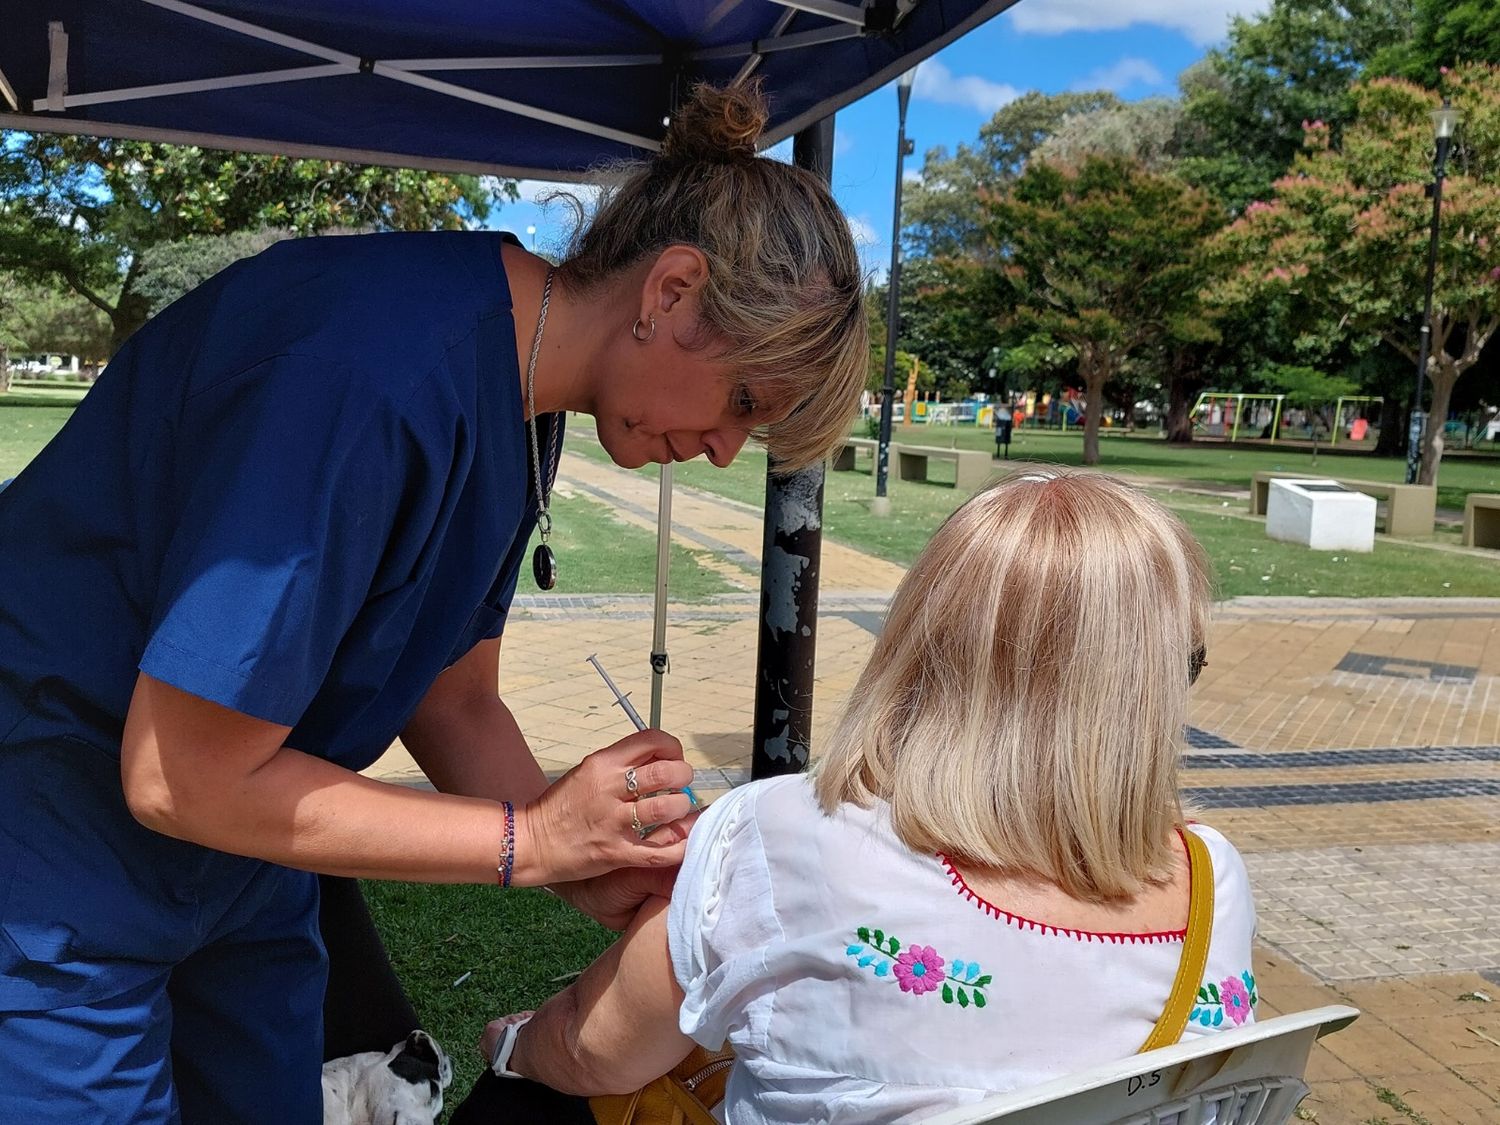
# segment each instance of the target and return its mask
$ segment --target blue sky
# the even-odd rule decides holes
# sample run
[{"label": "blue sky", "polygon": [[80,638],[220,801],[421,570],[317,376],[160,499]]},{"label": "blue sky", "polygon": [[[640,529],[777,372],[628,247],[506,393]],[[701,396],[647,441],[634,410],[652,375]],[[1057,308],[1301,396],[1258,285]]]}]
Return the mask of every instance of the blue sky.
[{"label": "blue sky", "polygon": [[[1028,90],[1112,89],[1128,100],[1175,92],[1177,74],[1223,38],[1232,14],[1252,15],[1265,9],[1269,0],[1025,0],[929,60],[919,71],[906,126],[917,153],[906,161],[908,170],[919,170],[926,150],[975,140],[979,129],[1003,103]],[[849,217],[867,269],[883,276],[889,260],[897,100],[894,85],[878,90],[838,114],[833,178],[835,194]],[[536,226],[535,243],[541,249],[557,247],[567,236],[570,215],[562,205],[544,209],[530,200],[547,186],[529,182],[522,184],[523,202],[503,207],[495,222],[528,240],[527,226]]]}]

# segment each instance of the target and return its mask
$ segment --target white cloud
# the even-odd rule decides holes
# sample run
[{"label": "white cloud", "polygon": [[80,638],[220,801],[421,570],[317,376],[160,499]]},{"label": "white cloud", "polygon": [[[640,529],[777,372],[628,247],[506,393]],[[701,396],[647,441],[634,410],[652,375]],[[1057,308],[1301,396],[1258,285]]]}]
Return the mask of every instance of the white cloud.
[{"label": "white cloud", "polygon": [[955,75],[938,59],[929,59],[918,68],[913,91],[914,97],[942,104],[966,106],[989,116],[1021,95],[1021,90],[1009,84],[996,82],[977,75]]},{"label": "white cloud", "polygon": [[1230,16],[1258,14],[1269,7],[1269,0],[1026,0],[1009,9],[1008,15],[1017,30],[1024,33],[1057,34],[1074,31],[1119,30],[1135,24],[1148,24],[1179,31],[1200,47],[1222,40],[1227,33]]},{"label": "white cloud", "polygon": [[862,251],[880,245],[881,239],[873,224],[867,216],[861,215],[856,216],[850,215],[847,219],[856,247]]},{"label": "white cloud", "polygon": [[1143,85],[1149,88],[1158,88],[1166,83],[1160,70],[1148,60],[1136,57],[1125,57],[1108,66],[1099,68],[1075,82],[1072,88],[1077,91],[1109,90],[1118,94],[1136,85]]},{"label": "white cloud", "polygon": [[870,218],[864,214],[846,216],[861,263],[862,271],[866,276],[883,277],[887,270],[887,265],[890,252]]}]

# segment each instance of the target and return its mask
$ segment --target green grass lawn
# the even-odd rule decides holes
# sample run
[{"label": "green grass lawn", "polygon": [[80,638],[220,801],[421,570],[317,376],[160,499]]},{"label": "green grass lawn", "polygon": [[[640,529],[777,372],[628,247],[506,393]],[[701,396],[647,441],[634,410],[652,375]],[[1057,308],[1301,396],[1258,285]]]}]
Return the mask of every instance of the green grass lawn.
[{"label": "green grass lawn", "polygon": [[[1180,514],[1203,543],[1215,567],[1218,596],[1500,596],[1500,560],[1437,552],[1380,538],[1372,555],[1350,555],[1316,552],[1266,539],[1262,521],[1244,518],[1244,501],[1231,499],[1228,512],[1212,497],[1154,489],[1152,493]],[[907,566],[938,526],[969,495],[946,484],[889,480],[890,516],[881,519],[869,513],[874,486],[868,460],[861,456],[856,472],[829,472],[825,486],[825,531],[831,538]],[[1153,439],[1112,437],[1103,443],[1103,467],[1128,476],[1247,484],[1252,468],[1306,469],[1310,454],[1300,454],[1243,469],[1244,460],[1271,457],[1277,451],[1242,451],[1206,446],[1179,451]],[[730,468],[719,470],[701,460],[677,466],[676,479],[682,484],[758,505],[764,501],[765,455],[748,447]],[[1032,432],[1025,445],[1013,444],[1012,455],[1062,464],[1076,464],[1082,443],[1071,434]],[[989,436],[971,429],[938,427],[918,435],[950,435],[963,447]],[[1401,463],[1358,458],[1358,474],[1337,463],[1340,475],[1377,480],[1367,465],[1401,469]],[[1478,473],[1493,472],[1500,488],[1500,468],[1467,463],[1459,467],[1476,478],[1476,487],[1490,487]],[[588,437],[577,437],[569,448],[598,460],[607,457]],[[1447,528],[1435,536],[1439,542],[1457,543],[1456,533]],[[1330,474],[1332,458],[1320,452],[1318,470]],[[934,474],[949,473],[947,466],[937,466]],[[655,477],[654,465],[641,471]]]},{"label": "green grass lawn", "polygon": [[[552,503],[553,525],[551,543],[560,567],[555,594],[625,593],[644,594],[654,591],[656,555],[656,534],[616,519],[606,505],[578,495],[554,495]],[[674,542],[671,546],[670,568],[672,596],[677,600],[699,600],[734,589],[726,579],[699,561],[704,552],[691,551]],[[517,590],[523,593],[534,592],[528,554]]]},{"label": "green grass lawn", "polygon": [[[1119,474],[1247,487],[1254,471],[1287,471],[1390,482],[1404,481],[1405,458],[1375,457],[1371,452],[1321,445],[1315,460],[1308,446],[1281,445],[1247,449],[1243,442],[1232,448],[1220,443],[1206,442],[1171,447],[1153,433],[1124,434],[1105,431],[1101,436],[1101,468]],[[1500,456],[1459,451],[1446,453],[1439,470],[1438,505],[1461,509],[1468,492],[1500,492]],[[1070,465],[1082,465],[1082,432],[1023,429],[1016,432],[1010,457]],[[993,451],[993,433],[970,425],[897,428],[892,440],[901,443]]]},{"label": "green grass lawn", "polygon": [[434,885],[368,882],[362,884],[374,919],[388,949],[394,967],[425,1026],[453,1058],[455,1079],[449,1093],[453,1105],[463,1098],[484,1066],[476,1046],[486,1021],[504,1014],[533,1008],[559,990],[608,946],[614,935],[550,895],[534,890],[501,890],[492,886]]},{"label": "green grass lawn", "polygon": [[44,388],[14,389],[0,396],[0,481],[18,474],[62,426],[83,396],[83,387],[48,387]]}]

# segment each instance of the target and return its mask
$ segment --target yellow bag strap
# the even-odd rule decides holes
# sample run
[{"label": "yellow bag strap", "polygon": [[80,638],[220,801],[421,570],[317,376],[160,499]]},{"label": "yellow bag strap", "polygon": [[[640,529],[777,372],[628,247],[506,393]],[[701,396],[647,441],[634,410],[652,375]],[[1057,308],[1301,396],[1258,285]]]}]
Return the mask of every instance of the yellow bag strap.
[{"label": "yellow bag strap", "polygon": [[1140,1049],[1142,1053],[1179,1042],[1202,981],[1208,955],[1214,912],[1214,877],[1211,857],[1203,840],[1194,832],[1186,829],[1181,832],[1187,847],[1189,865],[1190,901],[1188,921],[1180,962],[1168,1001],[1152,1032]]}]

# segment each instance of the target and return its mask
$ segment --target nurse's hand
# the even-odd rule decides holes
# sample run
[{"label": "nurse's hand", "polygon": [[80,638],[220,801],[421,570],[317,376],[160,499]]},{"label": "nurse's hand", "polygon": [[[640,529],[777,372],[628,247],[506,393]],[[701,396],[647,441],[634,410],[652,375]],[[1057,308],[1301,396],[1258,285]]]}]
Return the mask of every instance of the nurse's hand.
[{"label": "nurse's hand", "polygon": [[549,888],[575,908],[611,930],[622,931],[629,926],[643,903],[653,897],[670,899],[679,869],[672,868],[623,868],[579,882],[558,884]]},{"label": "nurse's hand", "polygon": [[[515,880],[518,885],[552,884],[587,879],[621,867],[671,868],[682,862],[689,831],[697,816],[692,801],[679,790],[691,784],[693,773],[676,738],[659,730],[650,729],[632,734],[586,758],[529,805],[517,810]],[[636,828],[643,825],[660,826],[643,838]]]}]

